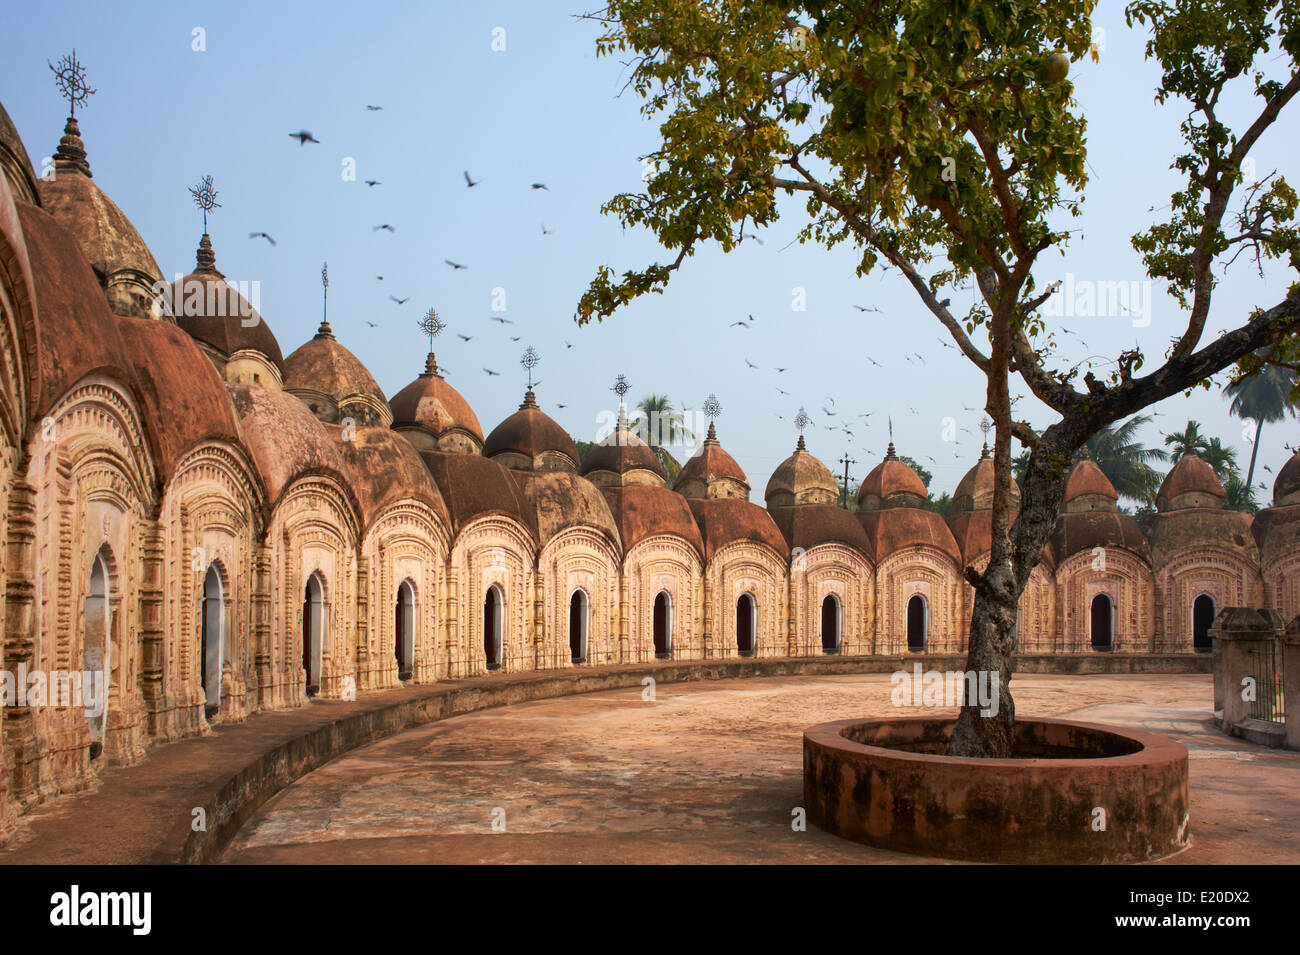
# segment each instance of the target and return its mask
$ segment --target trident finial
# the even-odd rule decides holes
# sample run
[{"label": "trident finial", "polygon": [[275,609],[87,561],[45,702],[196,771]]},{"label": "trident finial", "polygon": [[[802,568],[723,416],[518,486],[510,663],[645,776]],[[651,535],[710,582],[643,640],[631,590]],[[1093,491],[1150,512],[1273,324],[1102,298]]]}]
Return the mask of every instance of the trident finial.
[{"label": "trident finial", "polygon": [[619,396],[620,402],[623,402],[624,397],[631,387],[624,374],[619,374],[614,385],[610,389]]},{"label": "trident finial", "polygon": [[527,371],[528,377],[528,389],[531,393],[533,387],[532,374],[533,370],[541,361],[540,355],[533,346],[528,346],[522,355],[520,361],[521,366]]},{"label": "trident finial", "polygon": [[212,175],[206,175],[194,186],[188,189],[196,205],[203,211],[204,223],[204,234],[208,232],[207,223],[208,213],[222,205],[216,201],[219,192],[215,189]]},{"label": "trident finial", "polygon": [[52,64],[47,64],[56,77],[56,83],[62,96],[70,102],[70,117],[75,116],[76,106],[80,103],[84,104],[90,95],[95,94],[97,90],[89,87],[85,80],[85,68],[77,59],[74,47],[71,56],[62,56],[57,67]]}]

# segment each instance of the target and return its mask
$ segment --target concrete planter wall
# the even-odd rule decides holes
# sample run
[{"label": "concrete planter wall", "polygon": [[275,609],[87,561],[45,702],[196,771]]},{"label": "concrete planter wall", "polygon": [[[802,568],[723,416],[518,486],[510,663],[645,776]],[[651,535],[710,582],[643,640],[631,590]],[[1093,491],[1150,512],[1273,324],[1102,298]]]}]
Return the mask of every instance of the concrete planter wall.
[{"label": "concrete planter wall", "polygon": [[835,721],[811,727],[804,733],[804,798],[809,820],[830,833],[885,849],[964,860],[1007,863],[1132,863],[1159,858],[1184,848],[1188,842],[1188,772],[1186,747],[1164,737],[1092,724],[1057,720],[1023,720],[1016,723],[1017,746],[1028,752],[1055,752],[1071,758],[974,759],[943,756],[955,720],[918,718]]}]

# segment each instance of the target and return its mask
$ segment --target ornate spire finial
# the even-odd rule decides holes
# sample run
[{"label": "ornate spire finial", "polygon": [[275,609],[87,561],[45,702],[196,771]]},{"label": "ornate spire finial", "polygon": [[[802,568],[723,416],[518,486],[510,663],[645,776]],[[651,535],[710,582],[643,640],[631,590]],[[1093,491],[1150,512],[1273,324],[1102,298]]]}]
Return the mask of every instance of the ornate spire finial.
[{"label": "ornate spire finial", "polygon": [[806,451],[806,447],[803,433],[807,426],[811,423],[811,419],[804,408],[801,406],[794,420],[796,426],[800,433],[796,448],[797,451]]},{"label": "ornate spire finial", "polygon": [[70,56],[66,55],[60,59],[57,67],[53,64],[47,64],[56,77],[56,83],[62,96],[70,102],[70,118],[74,118],[77,105],[85,103],[89,96],[98,92],[86,83],[84,65],[76,59],[75,47]]},{"label": "ornate spire finial", "polygon": [[520,362],[521,366],[526,370],[528,377],[528,391],[531,392],[533,387],[532,374],[533,370],[541,361],[540,355],[536,349],[531,345],[526,348],[521,357]]},{"label": "ornate spire finial", "polygon": [[614,385],[610,389],[619,396],[620,404],[624,401],[626,393],[630,390],[630,384],[628,383],[624,374],[619,374]]},{"label": "ornate spire finial", "polygon": [[195,272],[199,274],[211,274],[221,278],[225,278],[215,265],[215,254],[209,236],[206,232],[202,236],[196,255],[196,265]]},{"label": "ornate spire finial", "polygon": [[718,444],[715,426],[715,420],[722,412],[721,403],[715,394],[710,393],[703,403],[702,412],[710,421],[705,443]]},{"label": "ornate spire finial", "polygon": [[418,321],[418,327],[429,337],[429,349],[426,361],[425,371],[421,377],[441,376],[439,375],[433,348],[433,341],[446,327],[434,308],[430,307],[423,317]]},{"label": "ornate spire finial", "polygon": [[988,432],[992,429],[992,422],[986,417],[981,419],[979,426],[983,434],[983,446],[981,454],[981,460],[987,458],[989,451],[987,441]]},{"label": "ornate spire finial", "polygon": [[334,339],[331,328],[328,322],[327,311],[327,302],[329,282],[328,273],[328,262],[322,264],[321,274],[321,278],[323,290],[323,311],[322,320],[315,338],[318,339]]},{"label": "ornate spire finial", "polygon": [[202,210],[204,219],[204,234],[208,233],[207,221],[208,213],[222,205],[216,201],[219,192],[215,189],[212,175],[206,175],[194,186],[188,189],[196,205]]}]

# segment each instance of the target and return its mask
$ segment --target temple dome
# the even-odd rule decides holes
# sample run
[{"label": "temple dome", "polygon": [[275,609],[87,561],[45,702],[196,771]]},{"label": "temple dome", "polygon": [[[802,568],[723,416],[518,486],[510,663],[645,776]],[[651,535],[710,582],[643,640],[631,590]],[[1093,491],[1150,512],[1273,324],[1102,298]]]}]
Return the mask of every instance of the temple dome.
[{"label": "temple dome", "polygon": [[362,362],[349,350],[337,342],[327,322],[322,322],[317,335],[294,351],[284,362],[284,389],[303,400],[320,421],[338,424],[349,418],[358,426],[388,427],[392,422],[392,413],[383,392]]},{"label": "temple dome", "polygon": [[439,371],[434,353],[429,351],[424,372],[389,400],[393,427],[403,432],[420,451],[439,451],[478,455],[484,444],[481,426],[474,412],[465,399],[445,379]]},{"label": "temple dome", "polygon": [[1164,479],[1156,496],[1156,509],[1161,512],[1186,508],[1222,507],[1226,503],[1227,495],[1212,467],[1200,457],[1193,454],[1185,454],[1177,462]]},{"label": "temple dome", "polygon": [[37,177],[23,142],[3,105],[0,103],[0,172],[8,181],[13,198],[34,204],[40,205]]},{"label": "temple dome", "polygon": [[1101,511],[1116,512],[1118,508],[1118,496],[1112,484],[1095,462],[1085,452],[1085,456],[1078,460],[1071,470],[1067,479],[1063,500],[1063,510],[1068,513],[1082,513],[1090,511]]},{"label": "temple dome", "polygon": [[92,180],[75,119],[69,118],[62,141],[55,153],[54,176],[38,180],[36,184],[41,206],[75,236],[105,293],[112,311],[121,316],[143,318],[159,317],[156,304],[162,273],[152,254],[131,222]]},{"label": "temple dome", "polygon": [[558,471],[576,472],[581,460],[576,446],[569,434],[537,405],[534,392],[530,387],[519,409],[499,424],[488,436],[483,446],[483,455],[498,461],[512,470],[537,472]]},{"label": "temple dome", "polygon": [[613,432],[590,449],[582,463],[580,473],[598,486],[650,485],[664,488],[667,481],[667,475],[662,463],[654,450],[629,429],[625,406],[620,406],[618,424]]},{"label": "temple dome", "polygon": [[1273,507],[1279,507],[1300,504],[1300,452],[1295,452],[1279,472],[1274,483],[1273,494]]},{"label": "temple dome", "polygon": [[748,499],[750,490],[745,473],[736,461],[717,441],[715,426],[711,421],[706,439],[696,453],[689,458],[680,471],[674,484],[674,490],[689,498],[733,498]]},{"label": "temple dome", "polygon": [[607,499],[596,486],[572,471],[556,470],[531,473],[517,470],[511,472],[532,512],[533,521],[538,533],[539,547],[545,547],[552,538],[569,528],[578,527],[593,529],[604,535],[617,553],[621,550],[620,535]]},{"label": "temple dome", "polygon": [[803,436],[800,436],[794,453],[777,466],[770,478],[764,493],[768,508],[807,504],[835,504],[839,498],[840,488],[833,475],[822,462],[807,451]]},{"label": "temple dome", "polygon": [[[958,484],[953,496],[953,512],[991,510],[993,505],[995,478],[995,467],[986,447],[976,465],[968,471]],[[1013,476],[1011,480],[1011,506],[1013,510],[1018,509],[1020,498],[1020,490]]]},{"label": "temple dome", "polygon": [[893,507],[921,507],[928,497],[926,486],[914,469],[897,457],[893,443],[889,443],[885,459],[873,469],[861,483],[857,498],[860,510],[874,510]]},{"label": "temple dome", "polygon": [[197,252],[195,271],[171,284],[163,294],[162,307],[187,332],[206,347],[208,355],[222,371],[227,381],[252,384],[279,389],[284,379],[284,362],[279,344],[266,322],[238,290],[225,281],[225,276],[215,267],[215,258],[209,235],[204,233]]}]

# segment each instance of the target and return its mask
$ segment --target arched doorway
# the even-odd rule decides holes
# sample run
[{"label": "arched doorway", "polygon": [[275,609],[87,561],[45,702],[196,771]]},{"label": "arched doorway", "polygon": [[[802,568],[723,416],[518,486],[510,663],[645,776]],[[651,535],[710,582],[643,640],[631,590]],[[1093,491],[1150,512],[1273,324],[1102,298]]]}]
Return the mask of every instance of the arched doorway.
[{"label": "arched doorway", "polygon": [[920,652],[925,650],[928,633],[928,608],[924,596],[915,593],[908,601],[907,610],[907,642],[909,651]]},{"label": "arched doorway", "polygon": [[653,642],[656,659],[667,659],[671,657],[672,649],[672,641],[673,619],[671,597],[666,591],[660,591],[655,599],[653,611]]},{"label": "arched doorway", "polygon": [[210,719],[216,715],[219,710],[221,695],[221,682],[225,645],[222,583],[215,564],[210,566],[204,579],[201,615],[201,641],[200,654],[201,682],[205,697],[205,716]]},{"label": "arched doorway", "polygon": [[92,705],[84,708],[90,734],[90,758],[95,759],[102,753],[106,730],[106,713],[110,692],[109,681],[111,646],[110,637],[111,627],[108,583],[109,577],[107,565],[102,552],[95,556],[91,566],[84,606],[83,667],[87,674],[94,674],[98,692]]},{"label": "arched doorway", "polygon": [[306,695],[313,698],[319,690],[321,660],[325,621],[324,591],[322,579],[318,573],[313,573],[308,580],[305,590],[302,618],[303,656],[303,664]]},{"label": "arched doorway", "polygon": [[585,591],[577,588],[571,596],[569,618],[569,640],[572,663],[577,664],[586,662],[588,650],[589,600]]},{"label": "arched doorway", "polygon": [[1104,594],[1098,594],[1093,599],[1090,611],[1091,645],[1094,650],[1111,650],[1113,646],[1113,605],[1110,597]]},{"label": "arched doorway", "polygon": [[1211,652],[1213,648],[1213,642],[1209,634],[1210,628],[1214,620],[1216,613],[1214,598],[1207,594],[1200,594],[1193,602],[1193,649],[1197,652]]},{"label": "arched doorway", "polygon": [[736,637],[738,654],[742,656],[753,656],[755,652],[756,614],[756,603],[752,595],[747,593],[741,595],[737,602],[736,613]]},{"label": "arched doorway", "polygon": [[834,595],[829,595],[822,601],[821,616],[821,637],[823,651],[827,653],[836,653],[840,647],[841,633],[841,607],[838,597]]},{"label": "arched doorway", "polygon": [[503,597],[500,588],[494,584],[488,589],[484,603],[483,632],[484,650],[487,669],[494,670],[500,668],[502,653]]},{"label": "arched doorway", "polygon": [[395,656],[397,664],[399,680],[408,680],[412,677],[415,620],[415,608],[414,591],[409,579],[399,586],[395,610]]}]

